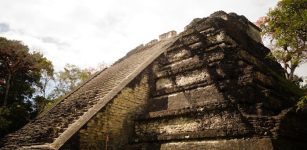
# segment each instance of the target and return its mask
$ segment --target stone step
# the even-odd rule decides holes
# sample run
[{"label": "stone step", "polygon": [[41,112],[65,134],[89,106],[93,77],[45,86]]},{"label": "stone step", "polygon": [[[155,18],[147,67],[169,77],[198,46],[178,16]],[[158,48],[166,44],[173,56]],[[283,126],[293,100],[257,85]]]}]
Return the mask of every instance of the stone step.
[{"label": "stone step", "polygon": [[198,48],[197,52],[193,53],[193,51],[184,49],[184,48],[176,50],[177,51],[168,52],[163,56],[167,58],[163,58],[168,60],[166,61],[162,61],[164,60],[159,61],[158,69],[157,71],[159,71],[173,67],[177,64],[179,64],[183,63],[182,61],[190,59],[197,55],[200,56],[201,56],[202,60],[206,60],[208,62],[213,62],[222,59],[221,57],[217,57],[216,53],[217,54],[221,54],[218,56],[222,56],[223,55],[222,53],[227,49],[234,48],[230,45],[228,45],[224,42],[220,42],[208,46],[202,47],[200,51]]},{"label": "stone step", "polygon": [[231,137],[241,137],[248,134],[252,134],[253,129],[245,122],[238,111],[232,108],[231,104],[225,103],[214,103],[204,106],[198,107],[164,111],[153,112],[149,112],[147,116],[141,116],[136,120],[135,124],[135,128],[136,141],[146,142],[159,141],[193,139],[208,138]]},{"label": "stone step", "polygon": [[192,86],[195,88],[187,89],[182,89],[178,92],[173,93],[160,96],[156,96],[149,100],[150,103],[148,109],[150,111],[157,111],[166,110],[179,109],[189,107],[199,106],[206,105],[211,103],[223,101],[225,99],[223,95],[219,90],[214,84],[200,86],[202,85],[200,84]]},{"label": "stone step", "polygon": [[197,114],[206,113],[210,113],[210,111],[218,111],[226,109],[231,105],[227,102],[214,102],[212,103],[206,103],[198,105],[179,109],[163,110],[159,111],[149,112],[145,114],[139,115],[137,118],[137,120],[154,120],[157,118],[165,118],[173,116],[180,116],[188,114]]},{"label": "stone step", "polygon": [[165,134],[155,135],[157,134],[149,134],[140,136],[136,136],[134,140],[133,139],[133,144],[148,142],[150,143],[155,142],[159,142],[163,141],[164,142],[169,141],[176,142],[174,141],[193,140],[205,139],[208,140],[213,139],[232,138],[241,138],[249,135],[253,132],[252,130],[241,128],[243,129],[231,129],[223,128],[221,129],[207,129],[202,131],[188,132],[181,133]]}]

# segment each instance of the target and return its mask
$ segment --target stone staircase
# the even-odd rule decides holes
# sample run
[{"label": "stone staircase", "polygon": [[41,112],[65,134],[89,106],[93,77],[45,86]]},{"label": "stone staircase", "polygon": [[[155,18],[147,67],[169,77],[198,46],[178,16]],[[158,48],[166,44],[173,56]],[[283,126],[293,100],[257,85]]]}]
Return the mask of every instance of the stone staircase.
[{"label": "stone staircase", "polygon": [[[65,141],[64,139],[72,136],[72,132],[67,133],[68,129],[77,131],[82,125],[80,119],[90,119],[90,115],[95,111],[99,111],[96,105],[105,105],[109,99],[110,100],[123,88],[154,59],[161,54],[166,47],[171,43],[173,39],[165,39],[154,44],[145,46],[138,47],[130,52],[127,56],[110,67],[97,74],[88,81],[66,96],[58,103],[52,107],[49,111],[44,113],[18,131],[6,137],[4,143],[6,146],[1,149],[11,149],[15,147],[22,146],[25,148],[31,149],[37,147],[55,148],[61,146]],[[89,111],[93,111],[90,114]],[[88,115],[85,118],[84,115]]]},{"label": "stone staircase", "polygon": [[[191,149],[219,149],[223,150],[234,149],[273,149],[274,142],[280,135],[289,139],[298,140],[299,130],[303,131],[306,123],[301,123],[303,116],[295,116],[290,108],[294,106],[298,95],[285,85],[282,68],[278,63],[267,58],[269,50],[262,45],[256,27],[245,18],[232,13],[216,12],[207,18],[195,19],[179,35],[174,37],[175,32],[170,32],[160,36],[160,41],[154,40],[143,46],[139,46],[109,68],[97,74],[87,82],[65,97],[47,112],[40,116],[20,130],[6,137],[5,145],[2,149],[15,149],[19,148],[30,149],[108,149],[174,149],[178,150]],[[287,119],[287,115],[293,116]],[[283,143],[280,139],[279,144]]]}]

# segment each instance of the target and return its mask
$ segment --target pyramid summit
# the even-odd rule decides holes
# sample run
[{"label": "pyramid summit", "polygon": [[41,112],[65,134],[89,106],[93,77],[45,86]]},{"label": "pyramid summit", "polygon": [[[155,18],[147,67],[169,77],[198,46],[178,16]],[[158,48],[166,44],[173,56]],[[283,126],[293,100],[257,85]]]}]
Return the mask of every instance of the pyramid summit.
[{"label": "pyramid summit", "polygon": [[2,141],[2,149],[34,149],[47,150],[60,149],[64,150],[71,149],[176,149],[217,149],[221,150],[238,149],[302,149],[307,141],[306,120],[305,114],[299,113],[295,111],[296,100],[300,97],[299,90],[285,79],[284,71],[278,63],[267,56],[270,50],[263,46],[259,33],[260,29],[245,18],[234,13],[226,13],[221,10],[205,18],[196,18],[190,24],[186,26],[184,31],[178,34],[174,30],[160,35],[158,40],[153,40],[132,50],[110,67],[98,73],[66,96],[49,110],[38,117],[16,132],[8,135]]}]

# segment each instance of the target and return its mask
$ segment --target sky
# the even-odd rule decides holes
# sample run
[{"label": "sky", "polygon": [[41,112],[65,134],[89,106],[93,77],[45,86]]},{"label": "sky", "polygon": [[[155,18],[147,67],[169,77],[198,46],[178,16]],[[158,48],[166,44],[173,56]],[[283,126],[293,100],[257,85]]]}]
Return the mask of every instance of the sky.
[{"label": "sky", "polygon": [[[100,64],[111,64],[123,56],[133,48],[157,38],[161,34],[173,30],[179,32],[183,31],[184,26],[190,23],[193,18],[199,18],[206,17],[216,11],[221,10],[228,12],[234,12],[240,15],[246,16],[251,22],[255,22],[258,18],[265,15],[269,9],[273,7],[277,4],[278,0],[107,0],[7,0],[0,0],[0,36],[10,39],[19,40],[29,46],[30,50],[40,51],[50,60],[52,61],[56,70],[62,69],[67,63],[76,65],[82,68],[89,67],[95,67]],[[297,74],[307,76],[307,65],[298,69]]]}]

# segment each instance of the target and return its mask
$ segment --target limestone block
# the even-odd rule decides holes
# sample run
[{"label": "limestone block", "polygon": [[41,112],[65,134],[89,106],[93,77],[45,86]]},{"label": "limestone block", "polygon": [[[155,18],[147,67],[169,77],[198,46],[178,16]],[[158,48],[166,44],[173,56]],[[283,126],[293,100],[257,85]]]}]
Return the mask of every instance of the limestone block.
[{"label": "limestone block", "polygon": [[[245,125],[240,118],[237,112],[228,111],[224,111],[220,112],[218,111],[214,113],[202,113],[191,116],[174,116],[170,118],[163,118],[139,122],[136,124],[137,135],[142,137],[145,136],[154,136],[175,135],[184,134],[189,135],[189,133],[193,134],[197,134],[199,132],[205,132],[214,131],[209,134],[213,137],[222,135],[225,136],[225,133],[221,134],[218,130],[222,130],[237,131],[237,133],[234,132],[233,134],[244,134],[246,129]],[[197,136],[205,137],[206,135],[201,134]],[[176,136],[172,137],[176,139]]]},{"label": "limestone block", "polygon": [[202,69],[200,70],[195,70],[191,72],[188,72],[188,73],[176,76],[176,85],[181,86],[183,86],[193,84],[199,82],[208,81],[210,79],[210,75],[209,74],[206,70],[207,69]]},{"label": "limestone block", "polygon": [[158,79],[156,83],[156,89],[159,90],[161,89],[173,87],[174,85],[173,86],[173,81],[171,79],[167,78],[160,78],[162,79]]},{"label": "limestone block", "polygon": [[251,38],[257,42],[262,43],[262,41],[259,28],[254,25],[250,23],[248,23],[247,33]]},{"label": "limestone block", "polygon": [[191,56],[191,52],[188,50],[184,49],[180,49],[178,50],[167,52],[166,56],[168,61],[169,62],[173,62],[181,60],[187,58]]},{"label": "limestone block", "polygon": [[172,37],[177,35],[177,32],[173,30],[174,31],[170,31],[166,33],[164,33],[160,35],[159,36],[159,40],[164,40]]},{"label": "limestone block", "polygon": [[204,149],[217,150],[267,150],[273,150],[273,144],[271,139],[267,138],[257,139],[259,138],[254,138],[249,139],[240,139],[220,140],[214,140],[194,141],[176,142],[164,143],[166,144],[161,144],[160,149],[161,150],[170,150],[174,149],[179,150],[187,150],[185,149],[194,150]]}]

